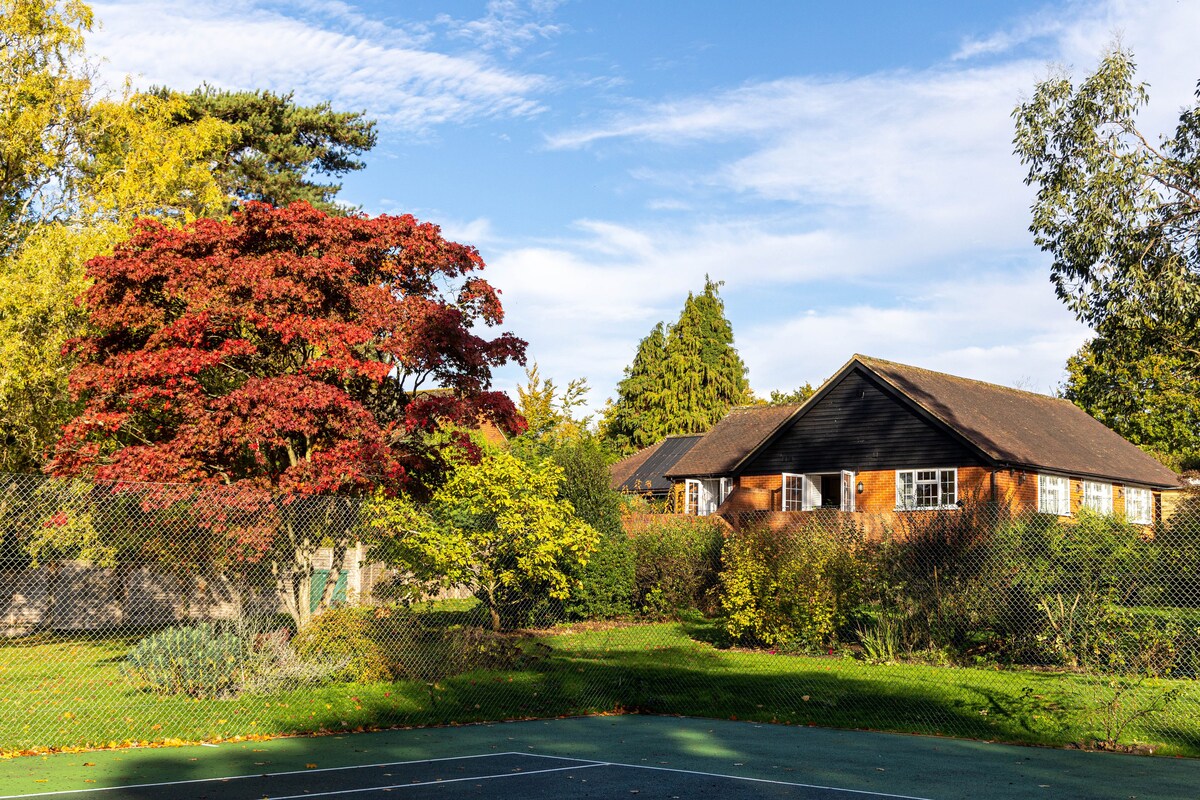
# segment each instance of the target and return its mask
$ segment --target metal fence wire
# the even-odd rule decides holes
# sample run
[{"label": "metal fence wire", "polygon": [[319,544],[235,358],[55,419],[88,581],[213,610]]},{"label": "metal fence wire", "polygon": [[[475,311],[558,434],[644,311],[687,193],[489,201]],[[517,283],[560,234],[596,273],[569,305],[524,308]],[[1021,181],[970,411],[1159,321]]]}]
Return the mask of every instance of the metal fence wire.
[{"label": "metal fence wire", "polygon": [[[1200,500],[1185,496],[1152,525],[1132,525],[1119,516],[1016,514],[996,505],[882,516],[818,511],[724,519],[650,514],[626,517],[624,536],[603,536],[586,561],[565,563],[566,593],[522,573],[529,565],[501,547],[486,571],[469,565],[453,580],[421,575],[380,542],[371,500],[321,497],[289,498],[236,488],[91,483],[29,476],[0,476],[0,751],[11,754],[52,750],[602,713],[658,713],[936,734],[994,740],[1200,756]],[[468,577],[486,573],[503,581],[503,591],[487,591]]]}]

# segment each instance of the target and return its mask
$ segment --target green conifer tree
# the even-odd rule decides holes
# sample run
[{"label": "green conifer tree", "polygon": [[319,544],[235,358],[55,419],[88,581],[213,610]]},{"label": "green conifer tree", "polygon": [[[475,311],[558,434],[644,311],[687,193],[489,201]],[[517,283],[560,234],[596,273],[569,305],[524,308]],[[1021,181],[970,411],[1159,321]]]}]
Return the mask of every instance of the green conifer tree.
[{"label": "green conifer tree", "polygon": [[602,435],[618,452],[627,453],[652,444],[664,435],[660,433],[662,414],[656,409],[661,399],[666,339],[664,324],[660,321],[640,343],[633,361],[624,371],[624,376],[617,388],[618,399],[605,408],[601,425]]},{"label": "green conifer tree", "polygon": [[706,432],[735,405],[752,402],[753,398],[746,375],[747,370],[733,345],[733,333],[718,292],[722,284],[706,277],[705,290],[699,295],[689,294],[677,322],[666,332],[660,322],[641,343],[635,357],[618,386],[617,399],[606,408],[602,428],[604,436],[619,451],[628,452],[650,445],[668,435]]},{"label": "green conifer tree", "polygon": [[725,316],[723,303],[718,294],[721,284],[707,277],[703,294],[688,296],[679,319],[668,334],[664,360],[664,387],[662,408],[667,434],[705,433],[734,406],[751,402],[753,398],[746,375],[747,369],[733,345],[733,328]]}]

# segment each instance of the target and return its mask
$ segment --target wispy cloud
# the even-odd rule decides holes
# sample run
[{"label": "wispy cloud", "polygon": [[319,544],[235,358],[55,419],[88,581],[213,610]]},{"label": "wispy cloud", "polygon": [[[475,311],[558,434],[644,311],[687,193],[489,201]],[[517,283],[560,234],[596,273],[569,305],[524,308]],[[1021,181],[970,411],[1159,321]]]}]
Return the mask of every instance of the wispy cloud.
[{"label": "wispy cloud", "polygon": [[639,343],[657,321],[673,322],[687,293],[701,290],[706,273],[725,282],[722,293],[736,333],[736,343],[749,368],[752,385],[760,394],[823,380],[855,351],[1009,385],[1028,380],[1035,391],[1052,392],[1060,382],[1065,359],[1089,334],[1054,297],[1040,264],[1028,262],[1018,270],[967,269],[929,281],[920,269],[898,270],[887,256],[888,240],[863,245],[855,259],[841,260],[855,243],[837,241],[828,233],[782,235],[745,219],[723,230],[716,223],[676,231],[632,229],[592,223],[573,241],[509,250],[489,259],[490,280],[504,288],[509,323],[530,341],[530,351],[546,373],[563,378],[587,375],[592,379],[591,407],[600,408]]},{"label": "wispy cloud", "polygon": [[[295,90],[302,101],[331,100],[340,108],[363,109],[384,123],[412,131],[425,131],[440,124],[485,118],[531,116],[543,110],[538,96],[549,85],[546,77],[503,69],[480,60],[420,48],[421,38],[400,27],[383,29],[336,2],[305,2],[300,10],[312,13],[283,13],[278,4],[264,5],[224,3],[201,5],[179,0],[144,0],[128,3],[98,3],[94,9],[104,26],[89,38],[90,51],[106,58],[105,70],[111,85],[119,85],[125,74],[133,74],[138,84],[159,84],[186,89],[205,81],[226,88],[268,88],[280,91]],[[343,18],[337,26],[322,23],[322,15]]]},{"label": "wispy cloud", "polygon": [[559,4],[554,0],[536,0],[530,3],[523,3],[516,0],[489,0],[485,16],[470,20],[459,20],[447,15],[438,16],[437,22],[448,30],[451,36],[472,42],[485,51],[501,51],[508,55],[515,55],[537,40],[548,40],[563,33],[565,29],[561,24],[551,21],[551,15]]},{"label": "wispy cloud", "polygon": [[953,62],[1010,53],[1020,47],[1036,41],[1050,40],[1062,33],[1067,25],[1062,17],[1051,16],[1048,12],[1044,11],[1018,21],[1013,28],[992,32],[979,38],[971,37],[963,40],[958,50],[950,57]]},{"label": "wispy cloud", "polygon": [[[816,385],[835,370],[852,353],[857,352],[1007,385],[1030,380],[1029,390],[1052,393],[1060,383],[1066,355],[1078,348],[1089,334],[1087,328],[1074,320],[1048,289],[1044,273],[1036,265],[1015,272],[966,275],[916,286],[886,302],[802,307],[788,318],[743,328],[738,339],[758,392],[793,388],[809,380]],[[794,350],[778,347],[778,342],[837,343],[837,347],[804,348],[804,359],[798,359]]]}]

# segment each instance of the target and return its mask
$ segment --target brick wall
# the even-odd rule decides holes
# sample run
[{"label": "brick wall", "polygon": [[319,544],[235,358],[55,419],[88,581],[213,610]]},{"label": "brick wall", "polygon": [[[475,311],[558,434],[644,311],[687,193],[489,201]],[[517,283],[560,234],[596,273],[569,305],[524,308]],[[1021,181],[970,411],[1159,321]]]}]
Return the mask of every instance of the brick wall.
[{"label": "brick wall", "polygon": [[[782,474],[742,475],[734,481],[734,488],[718,512],[731,521],[753,512],[782,513]],[[855,476],[855,484],[862,484],[863,490],[855,495],[855,510],[864,514],[889,515],[896,513],[896,470],[859,471]],[[996,469],[994,473],[995,500],[1017,513],[1032,512],[1038,510],[1038,475],[1035,471]],[[958,467],[958,500],[965,502],[990,502],[993,498],[993,469],[986,467]],[[1079,513],[1083,500],[1083,480],[1078,478],[1069,478],[1072,515]],[[1125,513],[1124,484],[1113,484],[1113,512],[1120,515]],[[1160,502],[1159,493],[1154,492],[1155,504]]]}]

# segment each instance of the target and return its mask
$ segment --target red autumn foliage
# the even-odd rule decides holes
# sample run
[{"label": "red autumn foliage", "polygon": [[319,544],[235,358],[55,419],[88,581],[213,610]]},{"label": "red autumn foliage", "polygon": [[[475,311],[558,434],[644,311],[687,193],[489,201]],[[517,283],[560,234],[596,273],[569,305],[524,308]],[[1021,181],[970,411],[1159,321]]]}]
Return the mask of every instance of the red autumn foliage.
[{"label": "red autumn foliage", "polygon": [[[301,202],[282,209],[250,202],[229,221],[201,220],[177,230],[144,219],[112,256],[92,259],[88,272],[94,283],[85,296],[94,333],[69,344],[79,360],[70,385],[83,410],[66,426],[47,469],[53,474],[125,482],[180,482],[287,496],[323,494],[364,495],[380,487],[392,491],[420,486],[441,461],[423,435],[448,422],[472,426],[484,417],[513,433],[525,425],[506,394],[490,390],[492,369],[511,360],[524,363],[525,342],[508,332],[486,339],[476,329],[499,325],[504,318],[498,292],[477,274],[485,266],[475,248],[445,240],[436,226],[407,216],[331,217]],[[449,391],[417,392],[431,384]]]}]

